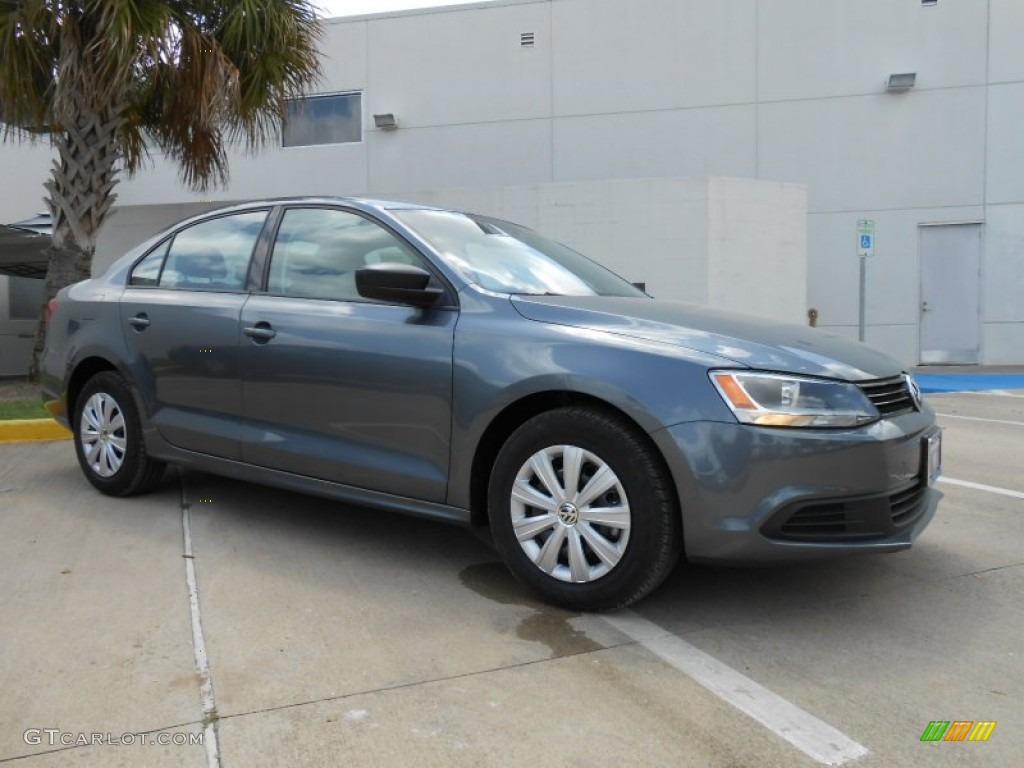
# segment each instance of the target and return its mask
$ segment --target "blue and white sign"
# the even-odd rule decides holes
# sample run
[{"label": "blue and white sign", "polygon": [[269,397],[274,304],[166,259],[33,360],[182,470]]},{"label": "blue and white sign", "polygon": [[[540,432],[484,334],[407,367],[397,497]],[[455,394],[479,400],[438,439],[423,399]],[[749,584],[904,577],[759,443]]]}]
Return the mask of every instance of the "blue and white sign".
[{"label": "blue and white sign", "polygon": [[875,222],[872,220],[857,220],[858,256],[864,258],[874,256],[875,250]]}]

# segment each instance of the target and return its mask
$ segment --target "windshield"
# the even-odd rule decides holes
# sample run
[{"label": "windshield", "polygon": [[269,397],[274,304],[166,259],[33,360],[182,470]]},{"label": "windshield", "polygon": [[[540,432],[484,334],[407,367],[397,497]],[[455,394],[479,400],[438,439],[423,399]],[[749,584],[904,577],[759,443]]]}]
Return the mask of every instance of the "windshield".
[{"label": "windshield", "polygon": [[391,210],[393,215],[415,231],[435,248],[447,264],[469,281],[489,290],[511,294],[637,297],[647,297],[644,293],[610,271],[569,248],[521,226],[491,218],[447,211],[416,209]]}]

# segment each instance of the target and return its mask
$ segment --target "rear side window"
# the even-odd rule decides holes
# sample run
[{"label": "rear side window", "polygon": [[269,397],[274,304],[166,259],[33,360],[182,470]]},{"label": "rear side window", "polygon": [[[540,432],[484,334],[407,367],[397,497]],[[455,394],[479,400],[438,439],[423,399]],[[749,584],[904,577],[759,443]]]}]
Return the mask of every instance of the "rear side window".
[{"label": "rear side window", "polygon": [[235,291],[244,289],[251,256],[267,216],[267,211],[255,211],[219,217],[196,224],[177,233],[168,246],[160,246],[136,265],[131,274],[130,285],[157,285],[162,288],[174,288],[191,290]]},{"label": "rear side window", "polygon": [[394,235],[373,221],[352,213],[335,209],[287,209],[281,222],[271,258],[267,289],[269,293],[298,297],[352,301],[369,301],[359,296],[355,281],[355,271],[370,264],[394,262],[424,266],[421,257]]}]

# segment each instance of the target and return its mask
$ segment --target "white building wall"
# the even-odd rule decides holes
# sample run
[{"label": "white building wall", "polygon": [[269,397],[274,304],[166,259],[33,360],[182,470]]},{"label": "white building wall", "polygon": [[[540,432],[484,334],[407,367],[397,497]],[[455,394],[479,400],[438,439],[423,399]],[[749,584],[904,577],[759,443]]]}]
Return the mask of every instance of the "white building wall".
[{"label": "white building wall", "polygon": [[751,103],[756,100],[757,74],[756,62],[757,0],[638,0],[624,5],[620,0],[559,0],[551,3],[552,25],[551,40],[542,42],[552,50],[554,106],[557,116],[609,114],[707,107]]},{"label": "white building wall", "polygon": [[48,211],[44,200],[46,193],[43,185],[49,176],[52,153],[48,143],[20,141],[9,138],[0,142],[0,223],[6,224],[30,218],[39,213]]},{"label": "white building wall", "polygon": [[1024,132],[1020,129],[1024,122],[1024,47],[1021,43],[1021,33],[1024,28],[1024,4],[1017,0],[990,0],[990,36],[988,106],[986,216],[984,261],[982,271],[982,301],[984,324],[983,342],[987,360],[993,363],[1020,363],[1024,358],[1024,283]]},{"label": "white building wall", "polygon": [[[408,194],[421,189],[474,188],[655,177],[730,176],[807,185],[807,296],[824,327],[855,336],[857,321],[856,220],[866,217],[877,221],[878,255],[868,268],[867,339],[912,364],[918,361],[920,286],[917,240],[919,224],[947,221],[983,221],[983,362],[1024,362],[1024,303],[1009,298],[1019,279],[1024,223],[1024,147],[1019,127],[1024,121],[1024,4],[1017,0],[941,0],[931,7],[914,0],[605,0],[501,0],[491,3],[334,20],[327,25],[324,92],[363,91],[365,138],[360,144],[282,149],[232,159],[233,184],[213,199],[234,199],[283,194]],[[196,202],[203,196],[182,191],[164,167],[124,186],[123,203]],[[885,92],[889,73],[917,72],[917,87],[903,94]],[[377,131],[371,115],[386,111],[399,117],[398,131]],[[536,35],[533,49],[519,46],[523,31]]]},{"label": "white building wall", "polygon": [[935,6],[923,6],[920,0],[762,0],[758,4],[758,97],[763,103],[879,94],[889,73],[918,72],[917,91],[985,84],[987,21],[985,0],[940,0]]}]

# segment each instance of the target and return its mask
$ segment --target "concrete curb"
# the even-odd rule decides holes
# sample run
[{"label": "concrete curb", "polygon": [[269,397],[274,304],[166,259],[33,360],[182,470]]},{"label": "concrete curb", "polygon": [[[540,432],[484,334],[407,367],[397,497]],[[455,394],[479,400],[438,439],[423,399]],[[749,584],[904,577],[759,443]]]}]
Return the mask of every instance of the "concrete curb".
[{"label": "concrete curb", "polygon": [[31,441],[61,440],[71,438],[71,432],[53,419],[22,419],[0,421],[0,443]]}]

